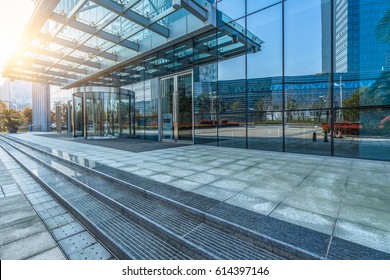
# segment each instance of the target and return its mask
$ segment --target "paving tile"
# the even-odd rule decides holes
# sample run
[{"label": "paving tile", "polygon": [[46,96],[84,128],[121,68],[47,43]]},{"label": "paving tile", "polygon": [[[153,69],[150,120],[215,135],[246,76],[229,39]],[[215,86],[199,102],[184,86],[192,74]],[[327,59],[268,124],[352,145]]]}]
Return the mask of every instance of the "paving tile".
[{"label": "paving tile", "polygon": [[377,193],[375,194],[372,192],[369,193],[365,192],[356,192],[355,190],[351,190],[347,189],[345,195],[343,199],[344,202],[348,204],[358,206],[356,207],[361,207],[361,206],[375,209],[385,211],[390,213],[390,192],[389,195],[378,195],[381,193]]},{"label": "paving tile", "polygon": [[221,177],[218,176],[205,173],[197,173],[186,177],[183,178],[185,179],[197,182],[204,184],[207,184],[217,180]]},{"label": "paving tile", "polygon": [[195,174],[197,172],[185,169],[180,169],[182,170],[172,170],[168,172],[164,172],[165,174],[180,178],[180,177],[184,177]]},{"label": "paving tile", "polygon": [[23,222],[13,224],[4,228],[0,228],[0,245],[2,245],[24,238],[33,235],[37,233],[42,232],[47,230],[42,221],[37,217],[34,218]]},{"label": "paving tile", "polygon": [[112,259],[112,257],[110,253],[100,244],[96,243],[92,245],[74,253],[69,258],[73,260],[105,260]]},{"label": "paving tile", "polygon": [[15,203],[4,205],[0,207],[0,213],[1,215],[6,214],[11,211],[11,212],[17,210],[21,208],[31,207],[31,206],[27,200],[23,199],[24,200],[20,200]]},{"label": "paving tile", "polygon": [[178,188],[189,191],[196,189],[204,185],[204,184],[197,182],[192,181],[183,179],[179,179],[177,180],[171,181],[170,180],[169,185],[171,185]]},{"label": "paving tile", "polygon": [[43,219],[45,219],[61,215],[66,213],[67,212],[63,207],[59,206],[58,207],[54,207],[49,209],[41,210],[43,211],[38,212],[39,216]]},{"label": "paving tile", "polygon": [[65,225],[70,223],[74,221],[74,219],[70,214],[66,213],[58,216],[51,217],[44,220],[45,224],[47,225],[49,229],[54,229]]},{"label": "paving tile", "polygon": [[340,205],[341,202],[327,199],[320,197],[314,197],[309,194],[311,193],[306,193],[292,192],[283,202],[284,205],[291,206],[296,208],[323,215],[336,218],[337,217]]},{"label": "paving tile", "polygon": [[82,231],[75,234],[62,239],[58,243],[61,247],[68,257],[72,254],[85,248],[96,243],[95,239],[91,234],[86,231]]},{"label": "paving tile", "polygon": [[44,232],[40,232],[34,235],[18,240],[17,241],[0,246],[0,259],[5,260],[16,260],[27,259],[34,256],[53,248],[57,245],[51,235],[46,231]]},{"label": "paving tile", "polygon": [[344,219],[338,219],[336,223],[335,231],[334,236],[359,244],[382,251],[390,253],[390,231],[385,231],[343,220]]},{"label": "paving tile", "polygon": [[78,233],[86,230],[84,228],[79,222],[75,221],[59,227],[52,230],[52,233],[54,237],[57,241],[68,237]]},{"label": "paving tile", "polygon": [[132,173],[139,176],[148,177],[152,175],[158,174],[157,173],[157,171],[150,170],[146,169],[138,169],[140,170],[135,170],[130,172]]},{"label": "paving tile", "polygon": [[227,179],[220,179],[222,180],[218,180],[211,183],[209,185],[217,187],[223,189],[233,191],[240,191],[250,186],[250,183],[239,180]]},{"label": "paving tile", "polygon": [[267,215],[279,204],[277,203],[260,197],[256,197],[252,195],[248,195],[244,193],[240,192],[225,201],[227,203],[258,213],[265,215]]},{"label": "paving tile", "polygon": [[62,252],[58,247],[56,247],[43,252],[38,254],[27,259],[30,260],[65,260],[67,259]]},{"label": "paving tile", "polygon": [[346,203],[343,203],[340,211],[339,218],[350,222],[367,226],[383,230],[390,232],[390,212],[372,208],[370,207],[364,207],[361,205],[354,205]]},{"label": "paving tile", "polygon": [[310,184],[309,181],[306,181],[297,186],[297,187],[294,191],[295,193],[314,197],[323,198],[334,201],[339,202],[343,199],[344,195],[344,188],[342,188],[335,186],[320,186],[316,184]]},{"label": "paving tile", "polygon": [[270,218],[271,217],[285,221],[326,234],[331,235],[335,226],[336,219],[331,217],[315,213],[281,204],[270,214]]},{"label": "paving tile", "polygon": [[271,186],[272,187],[264,186],[253,185],[242,191],[244,193],[249,196],[254,195],[252,196],[259,197],[260,197],[271,201],[279,203],[281,202],[291,193],[292,189],[291,187]]},{"label": "paving tile", "polygon": [[205,172],[212,175],[223,176],[229,176],[234,174],[238,171],[234,170],[230,170],[225,168],[211,168],[205,171]]},{"label": "paving tile", "polygon": [[0,228],[2,228],[18,223],[24,222],[32,219],[35,218],[36,214],[32,208],[31,206],[26,206],[28,207],[21,208],[11,211],[9,211],[0,215]]},{"label": "paving tile", "polygon": [[152,175],[148,177],[148,178],[158,182],[165,183],[167,183],[173,181],[177,179],[177,177],[172,176],[164,174],[155,174],[157,175]]},{"label": "paving tile", "polygon": [[194,190],[193,192],[211,198],[221,201],[223,201],[231,197],[237,193],[233,191],[226,190],[219,188],[211,186],[204,186]]}]

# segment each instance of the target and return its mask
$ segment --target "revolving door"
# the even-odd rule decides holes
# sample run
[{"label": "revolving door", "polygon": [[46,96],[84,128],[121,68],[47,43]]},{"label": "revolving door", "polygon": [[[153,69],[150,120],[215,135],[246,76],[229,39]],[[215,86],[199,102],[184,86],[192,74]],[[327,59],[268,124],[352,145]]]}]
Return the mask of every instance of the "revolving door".
[{"label": "revolving door", "polygon": [[134,93],[131,91],[117,88],[101,87],[86,87],[84,88],[77,88],[73,90],[73,137],[79,137],[90,138],[130,137],[135,135],[135,124]]}]

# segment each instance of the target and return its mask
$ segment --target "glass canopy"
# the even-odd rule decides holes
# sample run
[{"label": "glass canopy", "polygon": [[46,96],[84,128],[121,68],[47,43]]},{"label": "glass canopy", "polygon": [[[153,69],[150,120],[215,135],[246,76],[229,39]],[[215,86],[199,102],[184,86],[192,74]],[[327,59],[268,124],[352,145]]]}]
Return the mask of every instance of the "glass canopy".
[{"label": "glass canopy", "polygon": [[[42,0],[37,2],[33,16],[22,38],[22,45],[8,62],[3,73],[5,77],[55,85],[67,88],[71,88],[86,85],[101,85],[102,81],[110,82],[110,85],[121,85],[137,81],[141,64],[147,68],[146,74],[151,76],[160,75],[174,68],[180,70],[190,67],[194,60],[199,64],[209,62],[217,57],[222,60],[249,52],[260,52],[262,41],[237,23],[232,23],[231,19],[206,0],[88,0]],[[175,52],[168,52],[170,46],[175,46]],[[197,37],[196,43],[188,39]]]}]

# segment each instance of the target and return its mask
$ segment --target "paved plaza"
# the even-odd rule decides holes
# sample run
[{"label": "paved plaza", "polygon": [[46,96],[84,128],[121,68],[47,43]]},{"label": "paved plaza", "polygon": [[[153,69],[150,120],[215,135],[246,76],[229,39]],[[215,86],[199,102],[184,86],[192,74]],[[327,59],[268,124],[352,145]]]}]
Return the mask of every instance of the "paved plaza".
[{"label": "paved plaza", "polygon": [[[14,137],[77,156],[176,187],[247,209],[254,212],[288,222],[381,251],[390,253],[390,162],[285,153],[217,147],[202,145],[166,146],[168,148],[133,152],[122,150],[123,142],[118,143],[117,149],[96,145],[96,141],[91,145],[78,141],[29,134],[18,134]],[[137,145],[129,140],[128,145]]]}]

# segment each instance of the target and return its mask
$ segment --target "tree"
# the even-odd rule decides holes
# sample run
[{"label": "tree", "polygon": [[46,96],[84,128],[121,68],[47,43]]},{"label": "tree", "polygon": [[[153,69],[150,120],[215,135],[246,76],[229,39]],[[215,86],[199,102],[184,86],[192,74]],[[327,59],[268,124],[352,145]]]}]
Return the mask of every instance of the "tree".
[{"label": "tree", "polygon": [[287,110],[290,110],[288,111],[287,112],[287,121],[292,120],[293,116],[292,112],[290,111],[297,110],[298,108],[298,103],[295,99],[291,98],[288,98],[287,103]]},{"label": "tree", "polygon": [[387,43],[390,44],[390,10],[388,10],[384,17],[381,20],[378,24],[376,28],[376,35],[379,41],[383,43]]},{"label": "tree", "polygon": [[345,120],[351,122],[359,122],[360,118],[360,111],[358,108],[360,105],[365,96],[368,92],[368,88],[360,88],[362,89],[357,89],[351,96],[343,101],[343,107],[348,108],[352,108],[347,110],[343,110],[343,115]]},{"label": "tree", "polygon": [[1,130],[8,130],[8,132],[12,133],[16,133],[18,129],[18,126],[22,125],[26,121],[24,117],[21,113],[22,112],[7,107],[4,103],[0,101],[0,126]]},{"label": "tree", "polygon": [[257,102],[256,102],[254,106],[256,111],[256,115],[258,119],[260,122],[262,121],[265,114],[266,108],[265,102],[264,98],[259,98]]},{"label": "tree", "polygon": [[202,121],[204,117],[204,115],[206,112],[210,112],[211,106],[211,102],[209,93],[203,92],[195,98],[195,106],[199,111],[201,118]]},{"label": "tree", "polygon": [[32,122],[32,108],[30,107],[25,107],[22,111],[22,113],[26,120],[27,124],[30,124],[31,126]]},{"label": "tree", "polygon": [[[54,101],[53,107],[50,113],[51,117],[51,122],[52,124],[56,124],[56,108],[57,106],[61,106],[60,112],[61,114],[60,118],[61,122],[61,127],[63,124],[67,124],[67,104],[63,102],[59,101],[55,102]],[[87,105],[88,107],[88,104]]]},{"label": "tree", "polygon": [[239,110],[241,106],[241,102],[237,101],[235,102],[234,102],[230,105],[230,109],[233,111],[239,111]]}]

